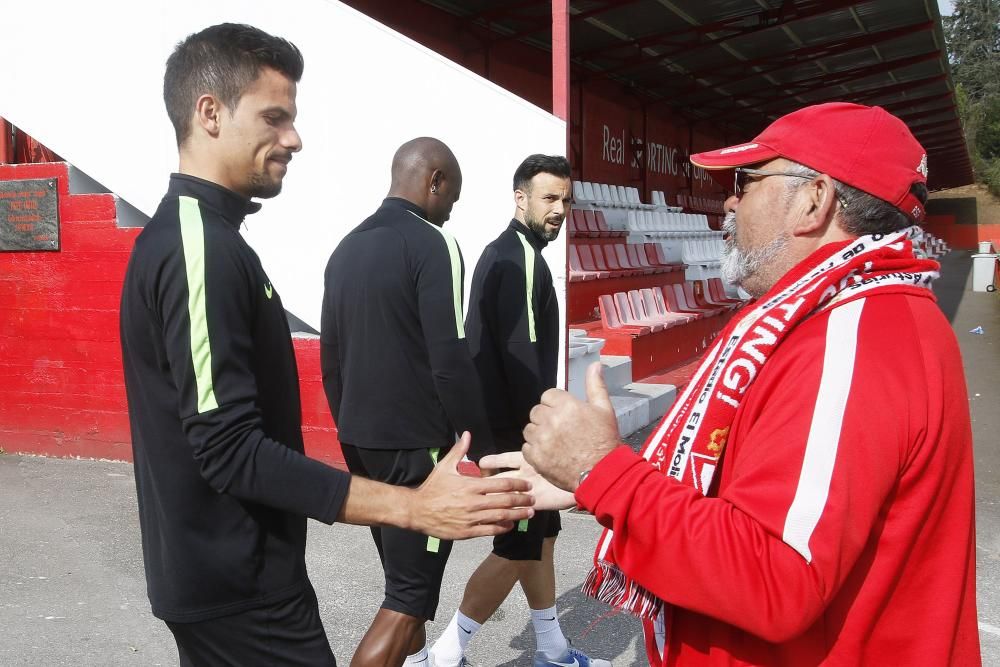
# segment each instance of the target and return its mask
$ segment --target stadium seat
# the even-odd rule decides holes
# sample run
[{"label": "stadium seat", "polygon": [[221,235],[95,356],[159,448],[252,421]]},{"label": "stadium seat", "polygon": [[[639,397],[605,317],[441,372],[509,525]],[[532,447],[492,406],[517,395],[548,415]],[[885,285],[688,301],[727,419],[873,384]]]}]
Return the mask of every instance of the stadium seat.
[{"label": "stadium seat", "polygon": [[633,311],[640,320],[662,323],[667,329],[685,324],[689,321],[685,316],[672,314],[668,312],[662,312],[656,307],[651,288],[645,288],[641,290],[629,290],[628,295]]},{"label": "stadium seat", "polygon": [[596,274],[597,279],[602,279],[610,277],[610,272],[606,270],[600,270],[595,263],[592,251],[590,245],[580,244],[577,248],[579,256],[580,264],[583,270],[590,273]]},{"label": "stadium seat", "polygon": [[660,287],[644,288],[640,290],[642,296],[648,313],[654,313],[662,317],[667,317],[679,319],[688,322],[699,319],[701,315],[694,313],[685,313],[675,312],[671,310],[663,295],[663,289]]},{"label": "stadium seat", "polygon": [[639,336],[648,334],[652,331],[650,327],[625,326],[618,317],[613,295],[601,295],[599,298],[599,309],[601,316],[602,325],[606,329]]},{"label": "stadium seat", "polygon": [[694,281],[685,281],[682,285],[682,289],[687,303],[695,308],[713,311],[713,314],[719,315],[728,310],[728,307],[715,306],[708,303],[704,300],[694,291]]},{"label": "stadium seat", "polygon": [[623,292],[618,292],[613,295],[615,304],[620,321],[626,326],[641,327],[649,327],[651,333],[662,331],[666,328],[666,324],[641,317],[633,311],[631,302],[627,293]]},{"label": "stadium seat", "polygon": [[692,296],[689,300],[685,287],[689,283],[685,282],[683,285],[679,283],[668,286],[673,292],[678,306],[682,311],[698,313],[707,318],[716,316],[722,313],[722,309],[712,308],[707,308],[699,306]]},{"label": "stadium seat", "polygon": [[577,282],[590,280],[594,280],[598,278],[598,273],[585,270],[582,266],[576,244],[569,244],[569,251],[570,275],[570,282]]}]

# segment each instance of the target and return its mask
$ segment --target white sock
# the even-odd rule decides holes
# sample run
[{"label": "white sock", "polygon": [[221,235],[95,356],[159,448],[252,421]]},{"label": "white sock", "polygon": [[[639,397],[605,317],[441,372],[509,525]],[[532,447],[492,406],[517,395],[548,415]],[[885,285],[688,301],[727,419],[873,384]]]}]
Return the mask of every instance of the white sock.
[{"label": "white sock", "polygon": [[429,667],[430,664],[427,646],[425,645],[421,650],[414,654],[407,656],[403,664],[406,665],[415,665],[421,667]]},{"label": "white sock", "polygon": [[568,647],[568,643],[561,629],[558,619],[556,606],[547,609],[539,610],[530,610],[532,622],[536,637],[536,645],[537,651],[543,654],[548,659],[557,659],[565,653]]},{"label": "white sock", "polygon": [[465,615],[460,610],[456,612],[441,636],[432,647],[435,663],[434,667],[457,667],[465,652],[466,647],[471,639],[481,627],[479,623]]}]

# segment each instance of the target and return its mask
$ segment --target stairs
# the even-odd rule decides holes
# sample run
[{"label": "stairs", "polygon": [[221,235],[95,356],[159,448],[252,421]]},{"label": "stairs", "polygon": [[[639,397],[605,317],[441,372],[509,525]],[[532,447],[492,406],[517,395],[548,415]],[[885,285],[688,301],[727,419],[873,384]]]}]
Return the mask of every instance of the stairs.
[{"label": "stairs", "polygon": [[[672,405],[677,395],[677,388],[671,384],[652,382],[633,382],[633,365],[631,357],[618,355],[598,355],[604,343],[603,339],[587,337],[585,331],[578,329],[570,329],[570,350],[568,391],[578,398],[585,399],[584,375],[587,367],[597,360],[602,364],[604,377],[616,415],[621,436],[625,437],[660,419]],[[585,347],[590,349],[585,353],[581,351],[574,355],[574,347],[578,350]]]}]

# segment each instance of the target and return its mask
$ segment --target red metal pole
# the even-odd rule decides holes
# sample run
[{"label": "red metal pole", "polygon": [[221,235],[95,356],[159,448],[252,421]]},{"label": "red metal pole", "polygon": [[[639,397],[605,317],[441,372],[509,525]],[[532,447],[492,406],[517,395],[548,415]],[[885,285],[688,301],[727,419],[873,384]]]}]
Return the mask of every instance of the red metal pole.
[{"label": "red metal pole", "polygon": [[567,156],[569,153],[569,114],[570,92],[570,43],[569,20],[569,0],[552,0],[552,98],[553,108],[552,113],[567,122]]},{"label": "red metal pole", "polygon": [[0,117],[0,164],[8,164],[13,162],[13,153],[12,128],[11,123]]}]

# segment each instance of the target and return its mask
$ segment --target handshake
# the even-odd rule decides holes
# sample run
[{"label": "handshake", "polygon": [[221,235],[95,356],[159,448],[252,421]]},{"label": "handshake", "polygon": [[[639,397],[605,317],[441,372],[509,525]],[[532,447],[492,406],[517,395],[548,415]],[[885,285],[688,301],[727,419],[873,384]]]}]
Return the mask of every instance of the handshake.
[{"label": "handshake", "polygon": [[416,496],[410,505],[412,529],[445,539],[459,539],[500,534],[511,529],[516,521],[530,518],[536,510],[565,509],[575,506],[573,494],[580,482],[580,477],[621,443],[615,414],[602,377],[600,363],[595,363],[587,371],[587,401],[581,401],[564,391],[553,389],[546,391],[531,412],[531,421],[524,430],[525,442],[521,451],[485,456],[479,462],[480,469],[492,476],[480,478],[464,476],[458,471],[458,464],[467,452],[471,441],[469,433],[465,433],[422,485],[411,492]]}]

